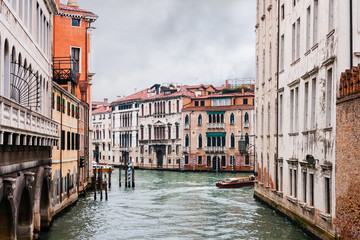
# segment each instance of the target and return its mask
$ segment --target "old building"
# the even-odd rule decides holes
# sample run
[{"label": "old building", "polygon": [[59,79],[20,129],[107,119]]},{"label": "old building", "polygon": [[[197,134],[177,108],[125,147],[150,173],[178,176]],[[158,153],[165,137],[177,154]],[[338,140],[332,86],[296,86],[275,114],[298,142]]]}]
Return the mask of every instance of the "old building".
[{"label": "old building", "polygon": [[112,164],[117,165],[123,165],[130,160],[136,165],[139,166],[139,114],[140,104],[147,96],[148,88],[123,98],[121,98],[111,103],[112,109],[112,115],[113,133],[112,137],[113,141],[112,143],[113,147],[113,155]]},{"label": "old building", "polygon": [[96,21],[98,16],[91,12],[80,8],[76,0],[70,0],[65,4],[60,3],[60,0],[56,0],[58,11],[54,18],[54,40],[53,45],[54,79],[59,85],[82,101],[79,114],[83,111],[84,120],[79,128],[79,132],[83,148],[79,150],[81,154],[78,159],[78,164],[80,164],[80,159],[84,159],[84,168],[82,168],[79,181],[82,185],[90,180],[90,176],[92,167],[92,154],[90,151],[92,135],[91,130],[91,90],[92,78],[95,74],[92,72],[91,61],[92,56],[91,45],[92,28],[92,23]]},{"label": "old building", "polygon": [[158,84],[156,84],[147,90],[147,96],[140,105],[139,116],[139,138],[140,168],[157,169],[179,169],[180,165],[180,160],[182,153],[182,144],[183,128],[182,113],[181,113],[183,106],[190,102],[191,97],[195,95],[188,90],[186,86],[176,87],[165,87]]},{"label": "old building", "polygon": [[335,182],[336,196],[336,225],[339,229],[340,235],[343,239],[360,239],[360,226],[359,217],[360,207],[358,203],[360,202],[360,167],[359,163],[360,155],[360,140],[359,136],[360,128],[359,120],[360,112],[360,65],[347,71],[341,75],[339,90],[336,109],[336,148],[335,152],[336,158],[336,165],[338,166],[335,171],[336,175]]},{"label": "old building", "polygon": [[112,114],[110,104],[106,104],[92,111],[92,129],[93,127],[92,142],[93,159],[96,163],[107,164],[111,164],[113,155],[112,150]]},{"label": "old building", "polygon": [[81,164],[78,164],[80,155],[79,151],[82,147],[80,142],[82,138],[79,123],[84,121],[83,114],[80,116],[81,101],[66,90],[54,82],[53,84],[52,105],[52,119],[59,124],[59,144],[52,149],[52,180],[53,184],[52,201],[51,200],[53,213],[55,215],[78,199],[79,181],[79,177]]},{"label": "old building", "polygon": [[299,223],[304,228],[320,238],[333,238],[337,235],[336,222],[336,174],[335,150],[336,116],[336,97],[341,72],[359,61],[358,54],[351,49],[359,49],[358,21],[349,26],[349,18],[358,19],[357,3],[336,0],[326,1],[311,0],[305,1],[259,1],[257,6],[256,43],[256,152],[258,181],[255,187],[255,196],[267,202]]},{"label": "old building", "polygon": [[[184,170],[225,171],[253,171],[254,167],[254,139],[253,135],[254,97],[253,86],[251,90],[245,87],[235,89],[223,89],[224,94],[211,85],[204,85],[197,87],[193,87],[188,90],[194,91],[195,96],[191,98],[191,101],[183,107],[182,111],[183,131],[183,137],[182,150],[184,157],[181,168]],[[247,148],[243,151],[239,151],[238,141],[244,141]]]},{"label": "old building", "polygon": [[51,119],[52,61],[51,47],[52,39],[53,16],[56,11],[55,1],[51,0],[25,1],[7,0],[1,1],[0,14],[0,31],[1,39],[0,44],[1,54],[0,69],[1,73],[0,80],[0,239],[32,239],[38,236],[39,231],[49,226],[51,218],[50,206],[51,148],[58,142],[58,124]]}]

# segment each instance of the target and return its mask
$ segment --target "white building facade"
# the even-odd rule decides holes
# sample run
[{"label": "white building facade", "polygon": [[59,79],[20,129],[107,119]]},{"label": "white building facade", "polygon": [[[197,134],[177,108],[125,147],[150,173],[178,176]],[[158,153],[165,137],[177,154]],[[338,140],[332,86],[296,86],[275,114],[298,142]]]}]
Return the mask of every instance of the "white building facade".
[{"label": "white building facade", "polygon": [[[319,237],[324,238],[332,238],[336,236],[335,190],[335,154],[336,98],[339,86],[341,72],[360,62],[359,53],[351,49],[360,49],[360,40],[359,1],[349,1],[331,0],[327,1],[309,0],[279,1],[267,0],[258,2],[257,8],[256,41],[256,147],[258,182],[255,187],[255,195],[272,205],[276,204],[278,209],[293,218],[300,219],[306,223],[306,228]],[[350,29],[350,18],[351,14],[353,18],[352,32]],[[350,2],[354,3],[350,15]]]},{"label": "white building facade", "polygon": [[92,143],[93,161],[102,164],[111,164],[113,155],[112,150],[112,115],[110,106],[106,105],[92,111],[92,126],[93,130]]},{"label": "white building facade", "polygon": [[50,206],[50,191],[49,180],[51,176],[51,147],[58,143],[58,124],[51,119],[52,65],[52,36],[53,16],[57,10],[55,1],[51,0],[25,1],[11,0],[1,1],[0,14],[0,184],[0,219],[1,239],[32,239],[37,236],[33,232],[39,232],[42,227],[48,227],[51,219]]}]

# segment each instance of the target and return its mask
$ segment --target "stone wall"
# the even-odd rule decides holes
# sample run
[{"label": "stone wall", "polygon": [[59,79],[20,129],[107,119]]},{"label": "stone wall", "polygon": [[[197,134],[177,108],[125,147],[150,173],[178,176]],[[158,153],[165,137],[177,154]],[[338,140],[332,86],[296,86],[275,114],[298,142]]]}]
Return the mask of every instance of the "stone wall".
[{"label": "stone wall", "polygon": [[347,71],[341,75],[339,97],[337,103],[336,120],[337,118],[336,131],[336,207],[336,224],[340,231],[342,239],[360,239],[360,155],[360,81],[359,66]]}]

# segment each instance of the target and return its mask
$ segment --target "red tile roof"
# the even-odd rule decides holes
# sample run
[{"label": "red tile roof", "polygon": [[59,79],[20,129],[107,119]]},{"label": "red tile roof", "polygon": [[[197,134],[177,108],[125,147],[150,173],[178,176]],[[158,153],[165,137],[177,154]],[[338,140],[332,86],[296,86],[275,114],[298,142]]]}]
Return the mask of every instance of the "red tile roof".
[{"label": "red tile roof", "polygon": [[145,99],[147,97],[147,93],[149,89],[150,88],[147,88],[143,90],[133,94],[125,97],[126,98],[119,99],[113,102],[113,103],[126,101],[133,100],[138,100]]},{"label": "red tile roof", "polygon": [[107,113],[112,111],[110,105],[104,105],[106,106],[102,106],[92,111],[92,114]]},{"label": "red tile roof", "polygon": [[187,107],[183,108],[184,111],[197,110],[221,110],[238,109],[254,109],[254,106],[252,105],[230,105],[228,106],[207,106],[193,107],[195,106]]},{"label": "red tile roof", "polygon": [[68,11],[73,12],[77,12],[79,14],[88,14],[96,16],[93,12],[89,11],[74,7],[69,6],[65,4],[60,3],[60,10]]}]

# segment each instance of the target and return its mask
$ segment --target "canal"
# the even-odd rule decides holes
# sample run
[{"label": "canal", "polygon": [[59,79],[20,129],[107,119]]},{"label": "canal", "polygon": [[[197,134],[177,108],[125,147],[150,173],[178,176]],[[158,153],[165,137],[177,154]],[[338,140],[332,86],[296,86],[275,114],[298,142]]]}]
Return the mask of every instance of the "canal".
[{"label": "canal", "polygon": [[41,240],[75,239],[79,240],[88,239],[224,239],[311,239],[287,220],[253,198],[253,188],[229,189],[217,189],[214,183],[227,177],[235,176],[234,174],[196,173],[188,173],[136,170],[136,189],[130,189],[118,188],[118,172],[116,168],[112,175],[113,179],[108,201],[94,201],[93,196],[89,191],[87,196],[79,199],[78,203],[56,218],[53,222],[50,231],[41,235]]}]

